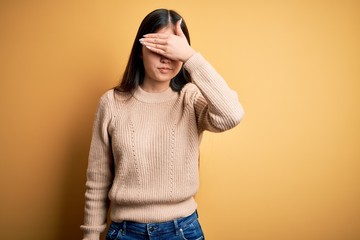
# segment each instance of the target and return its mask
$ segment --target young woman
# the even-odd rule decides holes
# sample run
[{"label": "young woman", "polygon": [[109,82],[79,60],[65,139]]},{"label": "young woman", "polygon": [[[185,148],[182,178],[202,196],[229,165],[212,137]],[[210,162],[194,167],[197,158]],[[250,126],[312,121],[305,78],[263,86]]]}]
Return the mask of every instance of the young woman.
[{"label": "young woman", "polygon": [[186,24],[179,14],[172,10],[158,9],[148,14],[140,25],[122,81],[117,87],[108,91],[101,97],[94,125],[89,157],[85,198],[85,218],[82,227],[85,240],[100,240],[100,234],[106,229],[107,212],[110,205],[110,217],[112,222],[106,236],[108,240],[121,239],[129,240],[136,239],[177,240],[181,239],[194,240],[204,239],[196,211],[197,205],[194,198],[199,186],[198,174],[199,146],[203,131],[221,132],[235,127],[243,117],[243,110],[238,101],[236,93],[230,89],[224,80],[206,60],[190,46],[190,39]]}]

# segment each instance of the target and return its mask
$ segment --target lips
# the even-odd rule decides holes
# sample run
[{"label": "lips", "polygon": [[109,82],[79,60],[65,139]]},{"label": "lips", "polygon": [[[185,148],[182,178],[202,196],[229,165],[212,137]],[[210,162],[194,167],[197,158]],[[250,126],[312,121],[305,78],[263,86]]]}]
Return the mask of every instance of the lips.
[{"label": "lips", "polygon": [[164,70],[173,70],[171,68],[167,67],[160,67],[157,69]]},{"label": "lips", "polygon": [[161,73],[167,73],[172,70],[171,68],[167,67],[160,67],[158,68]]}]

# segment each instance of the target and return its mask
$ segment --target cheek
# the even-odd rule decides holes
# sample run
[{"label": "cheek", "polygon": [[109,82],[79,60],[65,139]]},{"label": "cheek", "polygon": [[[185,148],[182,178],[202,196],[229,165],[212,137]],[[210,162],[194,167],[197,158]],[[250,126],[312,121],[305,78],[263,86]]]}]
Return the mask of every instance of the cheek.
[{"label": "cheek", "polygon": [[156,64],[156,63],[159,62],[159,58],[160,59],[159,55],[156,54],[152,52],[147,49],[143,49],[145,48],[143,46],[142,54],[142,58],[144,66],[152,66]]},{"label": "cheek", "polygon": [[146,72],[150,72],[153,71],[154,67],[154,60],[152,58],[146,57],[147,58],[143,58],[143,62],[144,68]]},{"label": "cheek", "polygon": [[175,70],[177,74],[180,70],[183,64],[181,62],[178,62],[174,63],[173,69],[174,67]]}]

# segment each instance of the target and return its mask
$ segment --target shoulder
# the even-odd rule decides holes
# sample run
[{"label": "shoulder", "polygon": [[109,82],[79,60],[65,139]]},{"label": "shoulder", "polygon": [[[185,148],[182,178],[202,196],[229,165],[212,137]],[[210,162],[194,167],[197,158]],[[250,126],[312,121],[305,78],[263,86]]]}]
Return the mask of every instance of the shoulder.
[{"label": "shoulder", "polygon": [[114,89],[109,89],[111,90],[108,90],[101,95],[100,99],[100,103],[105,103],[111,100],[111,96],[113,95]]},{"label": "shoulder", "polygon": [[113,97],[112,96],[114,91],[115,90],[112,89],[108,90],[100,96],[98,107],[100,109],[105,109],[109,107],[109,105],[111,105],[113,101]]},{"label": "shoulder", "polygon": [[107,117],[110,115],[112,102],[111,100],[112,90],[108,90],[100,96],[97,107],[97,117],[103,119]]},{"label": "shoulder", "polygon": [[191,93],[190,94],[195,92],[199,92],[200,91],[198,87],[193,83],[188,83],[182,88],[181,93],[183,94],[187,94]]},{"label": "shoulder", "polygon": [[101,95],[98,104],[98,110],[99,112],[108,113],[112,112],[114,106],[116,102],[116,91],[113,89],[109,89]]},{"label": "shoulder", "polygon": [[114,89],[110,89],[108,90],[102,94],[99,100],[97,111],[98,115],[103,117],[104,118],[108,118],[110,119],[119,114],[119,110],[120,111],[126,107],[128,103],[132,96],[132,94],[131,93],[123,92],[118,91]]},{"label": "shoulder", "polygon": [[112,89],[107,90],[100,98],[100,105],[113,105],[119,102],[123,102],[129,99],[132,95],[129,93],[125,92],[121,92],[112,88]]},{"label": "shoulder", "polygon": [[193,83],[187,83],[183,88],[180,93],[180,95],[182,95],[185,101],[192,102],[200,95],[201,95],[200,89]]}]

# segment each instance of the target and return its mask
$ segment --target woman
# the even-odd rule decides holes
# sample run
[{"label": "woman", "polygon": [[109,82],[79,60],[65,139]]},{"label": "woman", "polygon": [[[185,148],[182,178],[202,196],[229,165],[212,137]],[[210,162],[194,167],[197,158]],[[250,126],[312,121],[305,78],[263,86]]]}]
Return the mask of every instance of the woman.
[{"label": "woman", "polygon": [[117,87],[108,91],[101,97],[94,125],[89,157],[85,198],[85,216],[84,223],[81,227],[84,232],[84,239],[100,239],[100,235],[106,228],[107,211],[110,204],[110,216],[112,223],[107,233],[106,239],[155,239],[160,240],[185,239],[192,240],[204,238],[197,216],[197,205],[194,198],[199,186],[198,171],[199,145],[203,131],[221,132],[235,127],[243,117],[243,110],[237,99],[236,93],[231,90],[223,79],[205,59],[190,46],[189,34],[185,23],[179,14],[172,10],[158,9],[148,14],[140,25],[122,81]]}]

